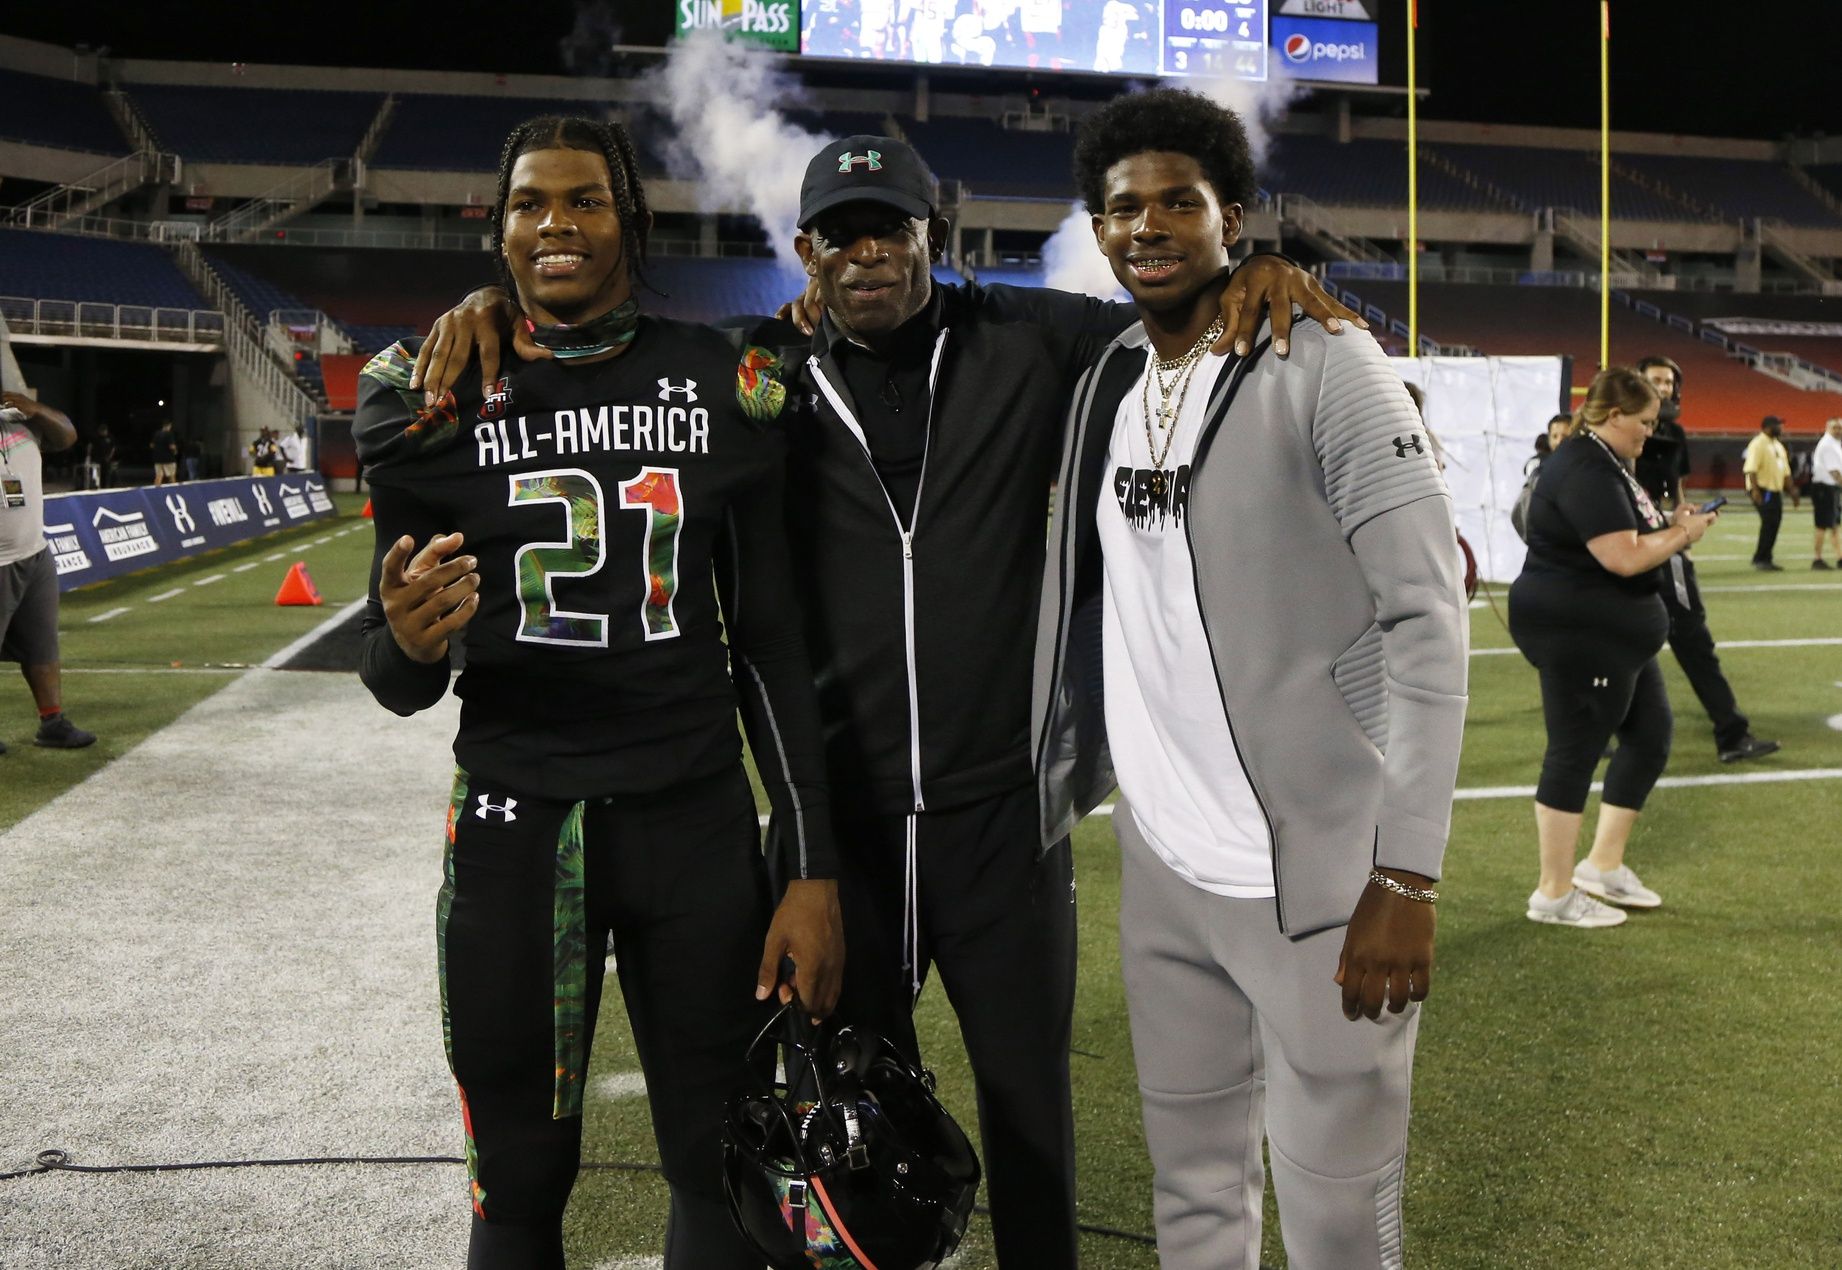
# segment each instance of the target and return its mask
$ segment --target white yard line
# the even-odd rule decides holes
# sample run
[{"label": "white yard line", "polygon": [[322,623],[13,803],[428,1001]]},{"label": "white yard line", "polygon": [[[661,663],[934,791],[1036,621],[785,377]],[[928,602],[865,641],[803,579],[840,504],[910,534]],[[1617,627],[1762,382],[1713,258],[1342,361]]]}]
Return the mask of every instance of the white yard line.
[{"label": "white yard line", "polygon": [[110,620],[131,610],[131,606],[123,606],[110,609],[86,619],[91,623],[98,623]]},{"label": "white yard line", "polygon": [[192,583],[193,587],[201,587],[213,584],[222,581],[227,575],[221,573],[207,576]]},{"label": "white yard line", "polygon": [[158,603],[175,597],[184,594],[184,587],[170,589],[170,590],[148,597],[147,603]]},{"label": "white yard line", "polygon": [[366,602],[364,598],[359,598],[342,607],[317,626],[261,663],[263,669],[278,669],[297,654],[361,609]]},{"label": "white yard line", "polygon": [[[1734,649],[1769,649],[1834,646],[1842,645],[1842,637],[1822,637],[1769,640],[1720,640],[1717,645],[1717,650],[1723,652]],[[1518,655],[1520,650],[1512,646],[1506,647],[1474,648],[1470,650],[1470,656]]]},{"label": "white yard line", "polygon": [[610,1100],[629,1098],[644,1095],[646,1091],[646,1083],[643,1073],[638,1070],[612,1073],[598,1078],[591,1084],[592,1092],[599,1097]]},{"label": "white yard line", "polygon": [[249,561],[249,562],[236,566],[232,570],[233,573],[244,573],[260,566],[261,561]]},{"label": "white yard line", "polygon": [[163,675],[180,674],[203,675],[239,675],[249,668],[228,666],[214,667],[76,667],[64,666],[61,671],[64,676],[79,675]]},{"label": "white yard line", "polygon": [[277,552],[265,557],[263,563],[270,563],[284,559],[286,554],[285,552]]},{"label": "white yard line", "polygon": [[1842,590],[1842,583],[1833,582],[1819,583],[1785,583],[1771,584],[1739,584],[1699,586],[1701,594],[1720,593],[1747,593],[1797,591],[1829,591]]},{"label": "white yard line", "polygon": [[311,545],[323,545],[332,541],[332,535],[327,535],[314,540]]},{"label": "white yard line", "polygon": [[[1657,788],[1682,788],[1750,784],[1815,781],[1842,779],[1842,768],[1825,768],[1782,771],[1761,771],[1746,773],[1672,777],[1663,777],[1656,782]],[[1514,798],[1532,798],[1536,791],[1535,785],[1522,786],[1480,787],[1455,791],[1455,799],[1460,801]],[[1602,783],[1596,781],[1591,787],[1594,792],[1602,790]]]}]

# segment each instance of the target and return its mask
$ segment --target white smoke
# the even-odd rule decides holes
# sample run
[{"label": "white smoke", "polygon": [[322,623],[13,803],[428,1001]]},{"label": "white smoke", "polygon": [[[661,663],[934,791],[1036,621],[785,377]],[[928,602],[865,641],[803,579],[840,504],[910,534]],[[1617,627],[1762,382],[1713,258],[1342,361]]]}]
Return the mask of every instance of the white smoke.
[{"label": "white smoke", "polygon": [[779,111],[799,101],[803,91],[795,79],[775,69],[773,60],[760,51],[727,41],[716,31],[702,30],[689,33],[674,45],[662,69],[650,78],[650,85],[672,125],[666,156],[673,175],[696,185],[700,206],[709,213],[744,208],[760,222],[783,265],[800,268],[792,244],[797,219],[799,191],[806,165],[825,140],[791,123]]},{"label": "white smoke", "polygon": [[1109,300],[1129,298],[1113,273],[1109,262],[1101,252],[1093,232],[1091,214],[1077,201],[1043,247],[1044,284],[1051,289],[1090,295]]},{"label": "white smoke", "polygon": [[[1195,77],[1182,86],[1191,87],[1239,115],[1247,132],[1257,173],[1263,167],[1272,142],[1272,128],[1294,101],[1310,91],[1274,65],[1266,81],[1250,81],[1226,75],[1211,78]],[[1052,288],[1088,294],[1107,299],[1121,298],[1123,292],[1095,242],[1089,213],[1078,202],[1043,247],[1046,285]]]}]

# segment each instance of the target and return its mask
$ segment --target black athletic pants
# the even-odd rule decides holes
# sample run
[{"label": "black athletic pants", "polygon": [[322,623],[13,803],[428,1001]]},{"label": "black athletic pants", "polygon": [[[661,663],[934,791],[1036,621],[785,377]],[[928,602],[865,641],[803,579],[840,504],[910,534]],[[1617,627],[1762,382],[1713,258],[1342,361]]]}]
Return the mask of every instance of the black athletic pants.
[{"label": "black athletic pants", "polygon": [[563,1266],[562,1215],[578,1169],[584,1088],[610,930],[619,978],[646,1084],[663,1170],[672,1194],[664,1264],[672,1270],[760,1270],[761,1262],[736,1233],[723,1198],[719,1133],[725,1102],[749,1081],[743,1053],[771,1008],[753,999],[755,973],[771,909],[753,797],[740,767],[655,794],[571,804],[534,798],[457,773],[450,813],[446,873],[437,911],[444,1021],[450,1064],[459,1085],[474,1212],[468,1270],[532,1270]]},{"label": "black athletic pants", "polygon": [[1760,518],[1760,528],[1753,563],[1771,563],[1783,514],[1784,495],[1781,491],[1760,490],[1761,497],[1758,507]]},{"label": "black athletic pants", "polygon": [[[997,1259],[1008,1270],[1074,1270],[1077,1264],[1073,1124],[1069,1066],[1076,953],[1075,897],[1070,844],[1064,839],[1038,860],[1038,805],[1031,785],[953,810],[907,816],[865,816],[834,808],[843,859],[841,893],[848,951],[838,1019],[879,1032],[919,1059],[912,1017],[915,981],[935,967],[958,1018],[976,1086],[984,1175]],[[914,839],[918,966],[907,965],[904,915],[911,822]]]},{"label": "black athletic pants", "polygon": [[1639,810],[1668,762],[1673,726],[1668,697],[1656,659],[1668,628],[1664,608],[1654,597],[1617,595],[1595,590],[1584,594],[1571,579],[1525,571],[1510,588],[1510,634],[1523,654],[1539,671],[1547,744],[1535,801],[1563,812],[1583,812],[1593,774],[1608,742],[1615,734],[1620,742],[1606,770],[1603,803]]},{"label": "black athletic pants", "polygon": [[1684,555],[1676,555],[1666,564],[1662,592],[1669,619],[1668,643],[1703,708],[1712,722],[1717,750],[1726,751],[1737,746],[1750,730],[1750,721],[1738,708],[1734,693],[1721,668],[1700,595],[1693,563]]}]

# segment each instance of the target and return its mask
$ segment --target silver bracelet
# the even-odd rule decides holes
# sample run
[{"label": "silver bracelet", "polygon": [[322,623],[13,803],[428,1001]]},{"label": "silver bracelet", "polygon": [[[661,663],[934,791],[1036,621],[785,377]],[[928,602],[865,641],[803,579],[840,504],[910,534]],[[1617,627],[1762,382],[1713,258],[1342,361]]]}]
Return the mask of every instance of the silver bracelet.
[{"label": "silver bracelet", "polygon": [[1418,888],[1400,882],[1376,870],[1372,870],[1369,876],[1369,882],[1409,900],[1430,904],[1436,903],[1439,897],[1436,890],[1429,888]]}]

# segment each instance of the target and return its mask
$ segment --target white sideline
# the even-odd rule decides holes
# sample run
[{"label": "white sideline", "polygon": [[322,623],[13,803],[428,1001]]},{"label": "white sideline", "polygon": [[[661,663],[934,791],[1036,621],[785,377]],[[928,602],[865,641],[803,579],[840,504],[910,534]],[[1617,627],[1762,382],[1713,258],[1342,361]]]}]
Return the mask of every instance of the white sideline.
[{"label": "white sideline", "polygon": [[[1795,770],[1671,777],[1663,777],[1656,782],[1658,788],[1678,788],[1830,780],[1842,779],[1842,767]],[[1474,801],[1533,797],[1536,791],[1535,785],[1460,788],[1454,792],[1454,801]],[[1096,807],[1089,814],[1093,816],[1110,817],[1114,814],[1114,804],[1106,803]],[[1594,793],[1602,790],[1602,782],[1596,782],[1590,787]],[[768,822],[768,817],[762,815],[758,820],[764,827]],[[1835,727],[1842,716],[1838,716],[1830,724]]]},{"label": "white sideline", "polygon": [[331,631],[364,606],[366,599],[360,598],[349,603],[338,610],[317,626],[259,664],[264,669],[277,669],[320,638]]},{"label": "white sideline", "polygon": [[[1809,638],[1766,640],[1723,640],[1718,642],[1717,650],[1723,652],[1733,649],[1787,648],[1833,646],[1842,645],[1842,637]],[[1512,647],[1474,648],[1470,650],[1470,656],[1512,655],[1521,653],[1519,649]]]}]

